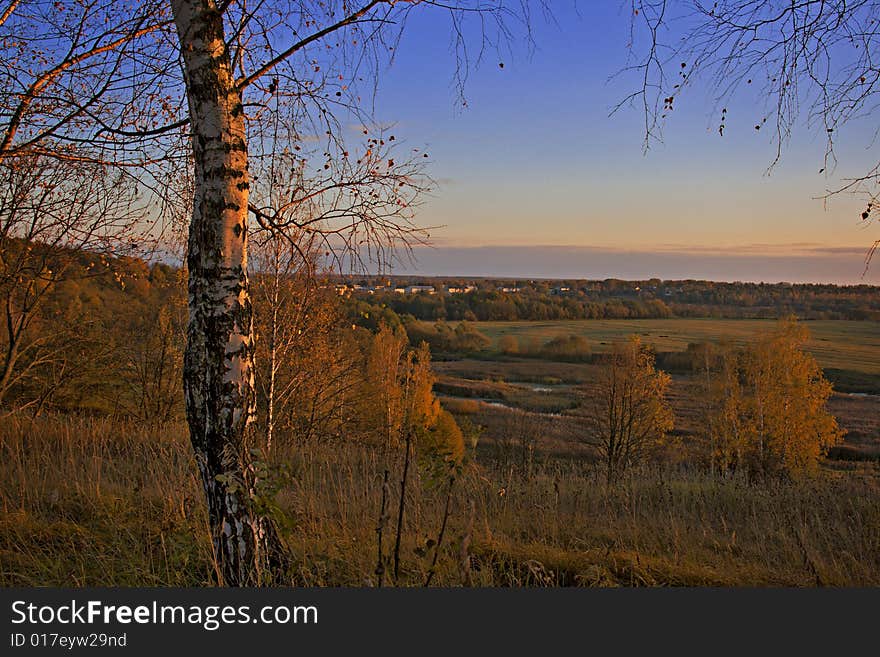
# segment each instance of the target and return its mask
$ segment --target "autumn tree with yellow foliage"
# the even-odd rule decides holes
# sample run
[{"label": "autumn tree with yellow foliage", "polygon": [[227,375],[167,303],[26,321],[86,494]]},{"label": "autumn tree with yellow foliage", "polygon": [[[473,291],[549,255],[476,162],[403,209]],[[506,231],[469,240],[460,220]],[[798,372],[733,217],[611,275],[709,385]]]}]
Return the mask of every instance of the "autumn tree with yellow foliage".
[{"label": "autumn tree with yellow foliage", "polygon": [[443,459],[460,460],[464,451],[464,442],[461,432],[452,416],[441,407],[432,390],[436,379],[431,366],[431,354],[428,345],[424,342],[416,349],[410,348],[406,334],[401,327],[393,328],[383,323],[375,334],[370,336],[364,361],[363,412],[366,440],[380,441],[384,447],[392,449],[401,447],[406,441],[414,444],[420,453],[437,455]]},{"label": "autumn tree with yellow foliage", "polygon": [[[367,434],[379,438],[384,448],[392,452],[402,447],[403,452],[397,514],[396,536],[392,553],[387,557],[383,553],[380,538],[379,555],[376,573],[381,583],[386,567],[386,558],[393,561],[393,577],[396,582],[400,571],[400,552],[406,507],[406,499],[413,452],[431,469],[449,471],[449,494],[454,481],[454,470],[464,457],[464,438],[451,413],[442,409],[432,390],[436,378],[431,368],[431,354],[427,343],[422,342],[418,349],[409,349],[407,335],[400,327],[394,329],[383,323],[370,341],[365,361],[365,416],[373,431]],[[380,528],[385,524],[384,510],[380,519]]]},{"label": "autumn tree with yellow foliage", "polygon": [[743,468],[753,477],[800,476],[816,470],[820,460],[827,450],[841,441],[844,433],[825,406],[833,390],[814,357],[804,350],[810,332],[792,317],[780,322],[776,329],[740,349],[726,349],[711,383],[711,406],[706,425],[714,444],[713,460],[723,472]]}]

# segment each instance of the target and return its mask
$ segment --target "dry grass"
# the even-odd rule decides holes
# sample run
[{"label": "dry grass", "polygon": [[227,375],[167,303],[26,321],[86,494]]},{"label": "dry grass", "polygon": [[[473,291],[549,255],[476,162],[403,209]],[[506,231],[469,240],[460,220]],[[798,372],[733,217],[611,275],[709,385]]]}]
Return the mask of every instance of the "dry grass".
[{"label": "dry grass", "polygon": [[[504,461],[480,457],[468,464],[456,485],[451,519],[433,583],[454,586],[467,582],[489,586],[562,585],[880,585],[880,491],[876,464],[858,464],[825,471],[818,479],[796,485],[750,485],[738,480],[712,481],[701,473],[657,467],[632,475],[617,488],[607,491],[595,466],[581,460],[547,459],[534,465],[529,475]],[[207,585],[213,581],[208,536],[200,493],[183,428],[148,429],[104,421],[52,417],[36,422],[8,417],[0,429],[0,585]],[[395,457],[352,444],[288,448],[277,457],[290,465],[294,477],[278,496],[288,521],[284,530],[295,561],[290,583],[309,585],[372,585],[375,566],[375,534],[383,470],[388,467],[394,482],[400,469]],[[401,585],[423,584],[433,555],[426,541],[437,536],[446,489],[420,468],[407,508],[412,510],[405,526]]]},{"label": "dry grass", "polygon": [[0,584],[6,586],[65,585],[71,586],[150,585],[198,586],[211,580],[210,547],[201,491],[181,425],[153,431],[136,425],[105,420],[46,417],[38,421],[6,416],[0,428]]}]

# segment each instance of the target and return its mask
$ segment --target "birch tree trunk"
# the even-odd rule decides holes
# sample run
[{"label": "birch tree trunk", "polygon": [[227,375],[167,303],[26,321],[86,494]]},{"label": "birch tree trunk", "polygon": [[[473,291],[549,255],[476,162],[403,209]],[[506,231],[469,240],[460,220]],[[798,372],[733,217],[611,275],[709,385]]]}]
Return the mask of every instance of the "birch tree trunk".
[{"label": "birch tree trunk", "polygon": [[244,110],[225,43],[222,17],[213,0],[171,0],[172,10],[181,45],[192,132],[195,190],[187,253],[189,321],[183,373],[187,417],[192,441],[207,500],[215,557],[221,582],[230,586],[257,585],[272,582],[282,560],[283,550],[273,524],[255,511],[252,496],[255,483],[247,465],[255,412],[252,307],[248,292],[247,261],[248,163]]}]

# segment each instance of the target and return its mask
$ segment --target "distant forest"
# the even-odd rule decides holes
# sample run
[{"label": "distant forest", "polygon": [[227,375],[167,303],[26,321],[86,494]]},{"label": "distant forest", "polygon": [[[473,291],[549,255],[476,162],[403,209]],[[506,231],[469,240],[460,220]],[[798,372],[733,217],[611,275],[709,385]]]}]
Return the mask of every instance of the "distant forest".
[{"label": "distant forest", "polygon": [[[346,292],[352,318],[391,316],[389,310],[402,319],[460,321],[483,321],[603,319],[721,318],[771,319],[791,314],[807,320],[880,320],[880,287],[867,285],[839,286],[829,284],[747,283],[729,283],[691,280],[677,281],[567,280],[421,279],[383,280],[384,288],[369,290],[374,285],[367,279],[356,283],[362,289]],[[432,286],[436,293],[401,293],[392,291],[395,287],[407,285]],[[445,289],[475,285],[477,291],[448,293]]]}]

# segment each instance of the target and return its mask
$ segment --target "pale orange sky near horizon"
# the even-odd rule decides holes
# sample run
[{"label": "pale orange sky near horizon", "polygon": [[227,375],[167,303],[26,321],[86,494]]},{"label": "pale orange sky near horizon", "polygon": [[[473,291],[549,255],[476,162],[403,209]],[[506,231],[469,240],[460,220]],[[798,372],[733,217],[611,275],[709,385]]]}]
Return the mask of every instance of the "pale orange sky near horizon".
[{"label": "pale orange sky near horizon", "polygon": [[[420,224],[443,227],[432,232],[432,242],[440,246],[487,246],[560,245],[642,249],[665,246],[730,249],[752,253],[755,243],[783,249],[800,244],[868,248],[880,233],[876,225],[860,220],[865,201],[861,196],[843,193],[821,198],[842,181],[805,173],[804,160],[822,161],[823,144],[804,144],[767,174],[767,148],[758,148],[729,162],[726,144],[707,137],[705,130],[692,126],[682,131],[678,142],[661,145],[660,151],[609,162],[603,168],[586,163],[546,171],[541,168],[510,177],[508,168],[482,171],[465,177],[442,177],[435,192],[427,198],[419,214]],[[458,167],[440,160],[436,167],[445,173]],[[523,186],[523,177],[534,177],[532,185]],[[851,169],[869,164],[861,161],[847,167]],[[667,166],[669,159],[678,161],[673,170]]]},{"label": "pale orange sky near horizon", "polygon": [[[419,216],[420,223],[440,228],[432,232],[432,243],[441,246],[507,246],[554,245],[663,250],[668,248],[731,249],[738,252],[754,252],[757,244],[771,251],[797,249],[798,245],[837,247],[868,247],[875,238],[874,226],[858,220],[865,203],[853,197],[838,197],[829,201],[830,209],[823,208],[821,202],[810,197],[806,189],[794,190],[788,195],[740,184],[740,194],[728,195],[728,208],[714,209],[703,191],[683,199],[684,190],[653,190],[649,200],[642,197],[628,198],[624,204],[616,199],[626,198],[626,190],[614,190],[607,185],[601,193],[574,185],[553,190],[551,200],[524,198],[513,207],[493,204],[492,195],[509,192],[504,185],[493,185],[492,194],[471,188],[430,200]],[[591,208],[579,208],[578,195],[588,196]]]}]

